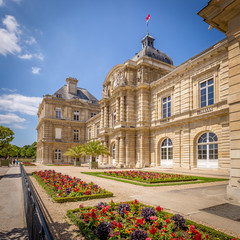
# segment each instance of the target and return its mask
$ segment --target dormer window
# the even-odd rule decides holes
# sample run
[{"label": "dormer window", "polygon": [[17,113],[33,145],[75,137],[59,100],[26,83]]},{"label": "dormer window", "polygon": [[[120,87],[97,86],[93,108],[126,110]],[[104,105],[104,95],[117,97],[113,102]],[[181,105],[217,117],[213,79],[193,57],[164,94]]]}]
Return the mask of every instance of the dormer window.
[{"label": "dormer window", "polygon": [[97,114],[95,113],[91,113],[91,118],[95,116]]},{"label": "dormer window", "polygon": [[62,98],[62,95],[60,94],[56,94],[57,99],[58,98]]}]

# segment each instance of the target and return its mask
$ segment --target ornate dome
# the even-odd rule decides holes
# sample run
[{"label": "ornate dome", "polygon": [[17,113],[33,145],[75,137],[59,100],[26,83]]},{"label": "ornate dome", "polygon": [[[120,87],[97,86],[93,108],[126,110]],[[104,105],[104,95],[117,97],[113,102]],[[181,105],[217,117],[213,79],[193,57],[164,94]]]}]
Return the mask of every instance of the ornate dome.
[{"label": "ornate dome", "polygon": [[148,34],[143,38],[142,43],[142,50],[138,53],[132,58],[133,61],[137,61],[139,59],[143,56],[148,56],[152,58],[156,59],[169,64],[172,65],[173,65],[173,62],[171,58],[166,54],[154,48],[154,41],[155,39]]}]

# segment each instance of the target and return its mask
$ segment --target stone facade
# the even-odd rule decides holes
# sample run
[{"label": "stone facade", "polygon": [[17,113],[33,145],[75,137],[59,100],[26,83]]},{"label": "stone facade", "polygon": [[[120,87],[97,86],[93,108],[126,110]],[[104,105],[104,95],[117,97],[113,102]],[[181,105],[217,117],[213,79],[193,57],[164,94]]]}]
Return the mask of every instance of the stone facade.
[{"label": "stone facade", "polygon": [[[67,98],[67,93],[60,99],[57,94],[45,96],[39,108],[38,139],[38,149],[37,160],[44,163],[58,161],[56,150],[66,151],[70,147],[91,140],[99,140],[111,150],[111,156],[98,158],[99,164],[111,164],[120,168],[134,168],[151,167],[185,169],[214,169],[227,172],[231,171],[231,179],[228,188],[229,198],[240,199],[240,86],[240,52],[239,47],[240,37],[240,0],[212,0],[199,14],[212,26],[226,33],[228,37],[175,68],[170,57],[154,48],[154,38],[147,34],[142,41],[142,50],[131,59],[112,68],[108,74],[103,84],[102,99],[98,102],[81,99]],[[77,81],[70,79],[65,92],[76,94],[76,88]],[[61,108],[64,120],[56,118],[56,108]],[[77,121],[72,120],[75,109],[79,111],[81,118]],[[74,142],[74,130],[79,130],[80,136],[78,142]],[[62,155],[60,161],[69,162],[73,160]],[[61,137],[59,140],[59,130],[55,129],[61,129]]]},{"label": "stone facade", "polygon": [[232,199],[236,200],[240,202],[240,0],[228,1],[224,0],[216,1],[211,0],[206,7],[199,12],[199,15],[203,17],[206,22],[217,29],[223,32],[227,36],[228,42],[228,64],[229,86],[228,96],[229,114],[230,140],[230,155],[231,163],[230,180],[229,185],[227,189],[228,197]]},{"label": "stone facade", "polygon": [[98,114],[100,110],[98,102],[91,94],[84,89],[77,88],[77,80],[72,78],[67,78],[67,84],[53,95],[45,95],[42,102],[39,107],[38,116],[38,124],[37,129],[38,133],[37,148],[37,161],[43,163],[48,163],[73,162],[72,158],[63,154],[67,151],[67,149],[85,142],[86,138],[86,121],[90,118]]},{"label": "stone facade", "polygon": [[[136,61],[130,60],[116,66],[110,71],[103,84],[103,96],[100,102],[101,108],[101,115],[98,119],[102,125],[98,138],[114,152],[112,156],[103,158],[102,163],[114,164],[119,167],[143,167],[158,166],[190,169],[199,167],[220,169],[228,171],[230,167],[229,140],[229,116],[228,93],[229,89],[228,78],[228,56],[227,49],[228,43],[225,39],[207,50],[177,67],[145,55]],[[205,133],[214,133],[217,137],[217,159],[212,167],[211,160],[199,166],[197,156],[197,140]],[[214,99],[212,104],[201,107],[200,84],[208,79],[213,79]],[[171,157],[165,157],[161,155],[163,141],[168,138],[172,141],[171,151]],[[169,116],[164,116],[164,102],[168,97],[171,103]],[[119,75],[125,80],[120,84]],[[91,127],[90,121],[86,126]]]}]

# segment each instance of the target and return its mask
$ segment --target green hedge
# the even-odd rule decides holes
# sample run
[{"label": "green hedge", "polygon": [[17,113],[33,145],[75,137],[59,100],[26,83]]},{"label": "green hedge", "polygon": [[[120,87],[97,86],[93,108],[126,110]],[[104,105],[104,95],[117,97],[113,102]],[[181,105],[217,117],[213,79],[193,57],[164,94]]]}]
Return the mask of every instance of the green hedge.
[{"label": "green hedge", "polygon": [[50,188],[43,182],[42,182],[40,177],[36,176],[33,172],[33,176],[44,189],[45,189],[49,196],[51,196],[55,202],[59,203],[70,202],[80,201],[84,201],[92,199],[96,199],[103,198],[113,197],[113,193],[107,191],[106,193],[102,194],[98,194],[88,195],[72,197],[57,197],[54,191]]},{"label": "green hedge", "polygon": [[76,209],[72,210],[68,210],[67,212],[67,215],[74,224],[77,225],[80,231],[84,236],[86,239],[87,240],[98,240],[100,239],[96,237],[96,236],[89,227],[85,225],[84,222],[78,220],[77,216],[74,213],[78,211],[80,211],[80,209]]}]

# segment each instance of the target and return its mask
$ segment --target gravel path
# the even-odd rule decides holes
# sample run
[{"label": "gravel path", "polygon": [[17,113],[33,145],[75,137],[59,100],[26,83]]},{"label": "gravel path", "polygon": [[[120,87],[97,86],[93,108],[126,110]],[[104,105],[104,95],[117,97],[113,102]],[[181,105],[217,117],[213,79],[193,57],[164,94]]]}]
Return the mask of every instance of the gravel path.
[{"label": "gravel path", "polygon": [[[55,203],[51,199],[33,177],[30,177],[39,195],[52,232],[55,239],[67,240],[68,239],[86,239],[77,233],[77,228],[69,224],[69,220],[65,217],[67,210],[77,208],[81,204],[85,206],[93,206],[102,201],[109,202],[112,198],[115,202],[126,201],[130,201],[136,199],[143,203],[155,206],[159,205],[164,208],[173,213],[178,213],[188,218],[235,236],[240,237],[239,221],[230,216],[230,218],[215,215],[211,212],[210,214],[206,209],[223,204],[232,204],[226,199],[225,190],[228,183],[227,181],[222,182],[206,183],[172,186],[148,187],[140,186],[92,176],[83,174],[81,172],[91,171],[86,167],[60,166],[49,166],[39,165],[35,167],[25,167],[26,171],[30,173],[37,170],[53,169],[58,172],[83,179],[84,181],[89,182],[93,181],[95,183],[109,191],[114,193],[114,197],[103,199],[90,200],[81,202]],[[98,171],[100,170],[90,170],[92,171]],[[239,205],[233,205],[237,207]]]}]

